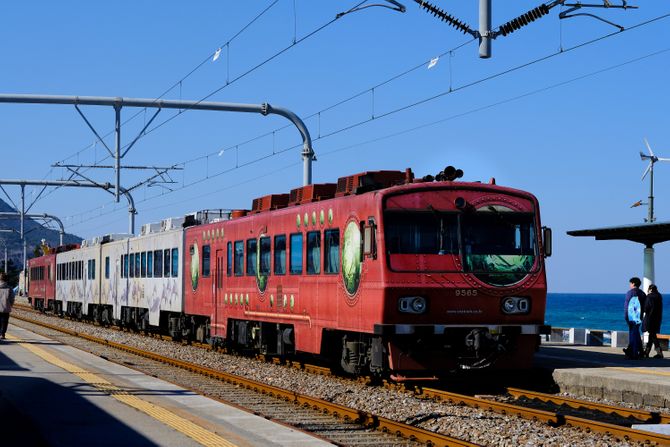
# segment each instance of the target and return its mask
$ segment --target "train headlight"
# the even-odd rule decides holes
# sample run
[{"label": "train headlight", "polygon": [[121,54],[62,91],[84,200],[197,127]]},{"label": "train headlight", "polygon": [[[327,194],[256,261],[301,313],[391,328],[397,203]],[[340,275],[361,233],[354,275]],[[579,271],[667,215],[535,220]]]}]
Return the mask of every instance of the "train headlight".
[{"label": "train headlight", "polygon": [[425,298],[420,296],[414,296],[410,297],[403,297],[399,299],[398,304],[398,308],[400,312],[419,314],[425,313],[427,306],[427,302]]},{"label": "train headlight", "polygon": [[527,314],[530,309],[530,299],[526,297],[505,297],[502,302],[502,309],[503,313],[508,314]]}]

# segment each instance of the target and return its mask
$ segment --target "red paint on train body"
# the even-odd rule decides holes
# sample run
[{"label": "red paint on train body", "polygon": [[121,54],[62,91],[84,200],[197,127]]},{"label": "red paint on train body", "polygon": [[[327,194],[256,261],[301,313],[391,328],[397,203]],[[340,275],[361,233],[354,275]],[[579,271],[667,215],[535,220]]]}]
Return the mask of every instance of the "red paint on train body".
[{"label": "red paint on train body", "polygon": [[32,299],[34,308],[46,309],[55,300],[56,280],[55,275],[56,253],[38,257],[27,260],[28,270],[28,296]]},{"label": "red paint on train body", "polygon": [[[268,208],[229,220],[187,228],[185,238],[184,313],[211,317],[211,338],[270,353],[303,352],[341,359],[341,366],[350,373],[389,371],[397,378],[455,370],[489,367],[529,367],[544,321],[546,294],[543,241],[537,199],[529,193],[491,184],[446,181],[430,182],[412,181],[410,172],[379,171],[340,179],[337,193],[314,198],[314,189],[328,190],[331,185],[312,185],[292,191],[290,202],[272,210],[272,202],[286,202],[282,196],[268,196],[253,203]],[[365,178],[376,177],[392,184],[382,188],[363,188]],[[355,186],[346,191],[347,181]]]}]

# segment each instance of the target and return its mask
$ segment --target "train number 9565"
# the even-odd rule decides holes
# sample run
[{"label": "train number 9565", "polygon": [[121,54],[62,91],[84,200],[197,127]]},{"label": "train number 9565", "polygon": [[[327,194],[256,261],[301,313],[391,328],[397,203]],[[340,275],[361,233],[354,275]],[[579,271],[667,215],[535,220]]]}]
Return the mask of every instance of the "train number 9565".
[{"label": "train number 9565", "polygon": [[455,292],[455,296],[459,297],[460,296],[477,296],[478,292],[476,289],[456,289]]}]

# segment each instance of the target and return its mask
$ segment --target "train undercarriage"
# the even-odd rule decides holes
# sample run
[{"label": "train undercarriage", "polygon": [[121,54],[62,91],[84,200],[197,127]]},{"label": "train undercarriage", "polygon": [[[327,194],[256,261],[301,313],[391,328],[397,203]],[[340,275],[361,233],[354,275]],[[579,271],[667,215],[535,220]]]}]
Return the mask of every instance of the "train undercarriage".
[{"label": "train undercarriage", "polygon": [[[319,359],[332,368],[351,375],[390,378],[397,381],[434,379],[451,372],[499,367],[525,367],[524,362],[531,357],[539,343],[538,335],[522,335],[518,326],[505,327],[503,331],[490,331],[485,327],[467,327],[451,328],[435,335],[433,326],[417,327],[409,334],[387,333],[393,325],[379,329],[373,334],[324,329]],[[209,343],[214,347],[223,347],[248,355],[259,354],[290,358],[302,353],[296,351],[295,330],[292,324],[273,323],[258,321],[228,319],[226,337],[210,337],[210,318],[174,312],[161,312],[159,327],[149,325],[149,309],[123,306],[120,313],[120,319],[114,319],[112,305],[89,305],[87,314],[83,314],[81,302],[67,302],[64,310],[62,301],[34,299],[34,308],[78,320],[90,320],[105,326],[115,325],[133,331],[169,335],[173,340],[180,341]]]}]

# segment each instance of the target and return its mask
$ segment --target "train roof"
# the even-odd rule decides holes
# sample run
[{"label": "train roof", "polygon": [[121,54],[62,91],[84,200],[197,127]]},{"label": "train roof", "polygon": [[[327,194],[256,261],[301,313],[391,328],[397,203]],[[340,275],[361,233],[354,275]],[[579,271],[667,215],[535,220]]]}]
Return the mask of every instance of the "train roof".
[{"label": "train roof", "polygon": [[421,178],[416,178],[410,167],[404,171],[368,171],[339,178],[336,183],[312,184],[293,189],[289,193],[267,195],[253,200],[251,210],[234,210],[230,218],[241,217],[247,214],[254,214],[335,198],[362,194],[373,191],[383,191],[388,194],[401,190],[421,189],[429,186],[442,187],[451,185],[456,188],[491,189],[528,197],[534,197],[530,193],[515,189],[496,185],[494,177],[490,179],[488,183],[476,182],[461,182],[456,180],[462,176],[462,171],[449,166],[435,176],[427,175]]}]

